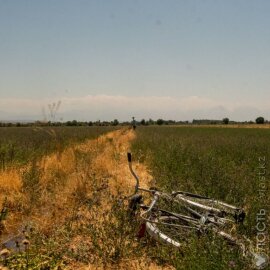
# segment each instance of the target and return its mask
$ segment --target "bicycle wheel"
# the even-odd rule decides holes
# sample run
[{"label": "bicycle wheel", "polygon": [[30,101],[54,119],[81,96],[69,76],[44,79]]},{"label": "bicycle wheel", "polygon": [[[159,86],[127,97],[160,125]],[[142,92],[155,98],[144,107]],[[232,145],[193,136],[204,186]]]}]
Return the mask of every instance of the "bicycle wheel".
[{"label": "bicycle wheel", "polygon": [[154,217],[150,219],[151,221],[146,222],[146,229],[149,235],[159,242],[175,246],[176,247],[180,247],[182,242],[186,241],[189,237],[200,231],[195,221],[191,222],[174,216],[161,216],[159,217]]}]

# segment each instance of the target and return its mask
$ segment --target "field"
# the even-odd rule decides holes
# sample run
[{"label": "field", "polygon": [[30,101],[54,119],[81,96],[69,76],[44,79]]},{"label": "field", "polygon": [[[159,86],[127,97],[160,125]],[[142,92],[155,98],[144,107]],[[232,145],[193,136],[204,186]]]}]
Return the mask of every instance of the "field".
[{"label": "field", "polygon": [[103,133],[115,129],[111,127],[41,127],[0,127],[0,168],[3,169],[12,164],[26,164],[31,160],[36,159],[53,152],[61,152],[66,146],[83,141],[87,139],[95,138]]},{"label": "field", "polygon": [[[247,216],[244,225],[237,228],[237,232],[250,237],[255,244],[258,231],[255,227],[258,223],[257,218],[260,208],[269,212],[270,201],[269,196],[269,172],[267,168],[270,159],[269,130],[256,129],[216,128],[204,127],[188,128],[151,127],[139,129],[137,138],[133,145],[133,152],[141,162],[145,163],[151,170],[156,186],[169,191],[182,190],[217,198],[242,207],[246,210]],[[165,258],[171,253],[165,253],[163,259],[168,262],[172,262],[177,269],[228,269],[231,261],[233,269],[250,269],[250,265],[245,263],[237,250],[228,248],[227,244],[221,243],[216,239],[206,239],[201,242],[195,241],[185,253],[183,257],[178,256]],[[265,182],[261,177],[262,170],[261,166],[266,163]],[[265,222],[269,225],[269,215]]]},{"label": "field", "polygon": [[[152,186],[168,191],[182,190],[214,197],[242,207],[247,211],[247,217],[244,224],[233,228],[235,235],[247,235],[255,244],[258,231],[256,228],[258,212],[262,209],[269,213],[269,173],[267,169],[270,158],[269,129],[220,128],[204,127],[164,127],[151,126],[137,128],[135,132],[127,128],[116,129],[97,127],[68,127],[51,129],[15,128],[0,129],[1,134],[0,151],[1,155],[0,190],[0,239],[2,244],[2,254],[0,263],[10,269],[196,269],[251,269],[251,262],[244,260],[239,250],[211,234],[199,237],[193,237],[179,250],[160,244],[147,236],[140,239],[136,238],[141,221],[135,217],[131,218],[127,213],[127,201],[123,198],[133,193],[134,181],[129,172],[126,159],[126,153],[131,150],[136,161],[135,168],[141,179],[142,186],[148,187]],[[264,163],[266,167],[265,180],[259,174]],[[269,224],[269,216],[266,216],[265,224]]]}]

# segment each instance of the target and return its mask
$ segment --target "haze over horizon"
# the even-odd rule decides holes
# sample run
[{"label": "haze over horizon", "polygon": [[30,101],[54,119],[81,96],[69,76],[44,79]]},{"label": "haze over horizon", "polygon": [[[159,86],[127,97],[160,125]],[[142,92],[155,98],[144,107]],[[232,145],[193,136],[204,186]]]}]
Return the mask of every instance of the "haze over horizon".
[{"label": "haze over horizon", "polygon": [[55,119],[92,121],[99,120],[129,120],[134,115],[137,119],[160,118],[178,120],[206,119],[221,119],[225,117],[238,121],[248,121],[260,116],[270,119],[270,47],[270,2],[266,0],[260,1],[243,0],[239,1],[185,1],[137,0],[119,1],[54,0],[38,1],[30,0],[10,1],[0,0],[0,120],[43,120],[48,113],[48,104],[62,101]]}]

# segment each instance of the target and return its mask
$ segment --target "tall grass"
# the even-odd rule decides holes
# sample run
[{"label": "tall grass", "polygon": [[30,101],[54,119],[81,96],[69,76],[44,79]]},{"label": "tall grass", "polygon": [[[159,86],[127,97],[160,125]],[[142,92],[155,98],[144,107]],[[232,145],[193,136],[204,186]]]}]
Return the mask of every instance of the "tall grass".
[{"label": "tall grass", "polygon": [[[238,227],[239,236],[243,234],[251,238],[256,245],[257,222],[256,218],[261,208],[269,212],[270,201],[269,196],[269,181],[265,180],[264,197],[259,196],[262,185],[259,175],[260,158],[265,157],[266,161],[266,167],[269,167],[270,155],[270,129],[239,129],[172,127],[140,127],[137,131],[138,138],[133,144],[134,155],[142,162],[146,162],[151,170],[157,186],[164,190],[170,191],[182,190],[201,194],[212,197],[243,207],[247,213],[247,217],[243,225]],[[195,238],[193,243],[182,256],[178,254],[172,261],[174,266],[178,269],[226,269],[230,268],[239,269],[251,269],[250,262],[244,262],[242,257],[236,249],[232,249],[218,240],[205,237],[203,242]],[[164,247],[165,251],[160,253],[160,258],[169,261],[171,251]],[[264,178],[269,179],[269,169]]]}]

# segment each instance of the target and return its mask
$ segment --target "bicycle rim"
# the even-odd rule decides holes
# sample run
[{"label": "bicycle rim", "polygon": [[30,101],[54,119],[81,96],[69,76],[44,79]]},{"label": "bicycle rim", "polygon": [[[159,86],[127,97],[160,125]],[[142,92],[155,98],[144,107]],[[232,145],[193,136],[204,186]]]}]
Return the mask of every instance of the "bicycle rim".
[{"label": "bicycle rim", "polygon": [[193,235],[198,231],[198,227],[195,226],[185,221],[173,216],[159,216],[161,217],[156,217],[146,223],[146,228],[149,235],[159,242],[174,246],[178,248],[187,240],[189,236]]}]

